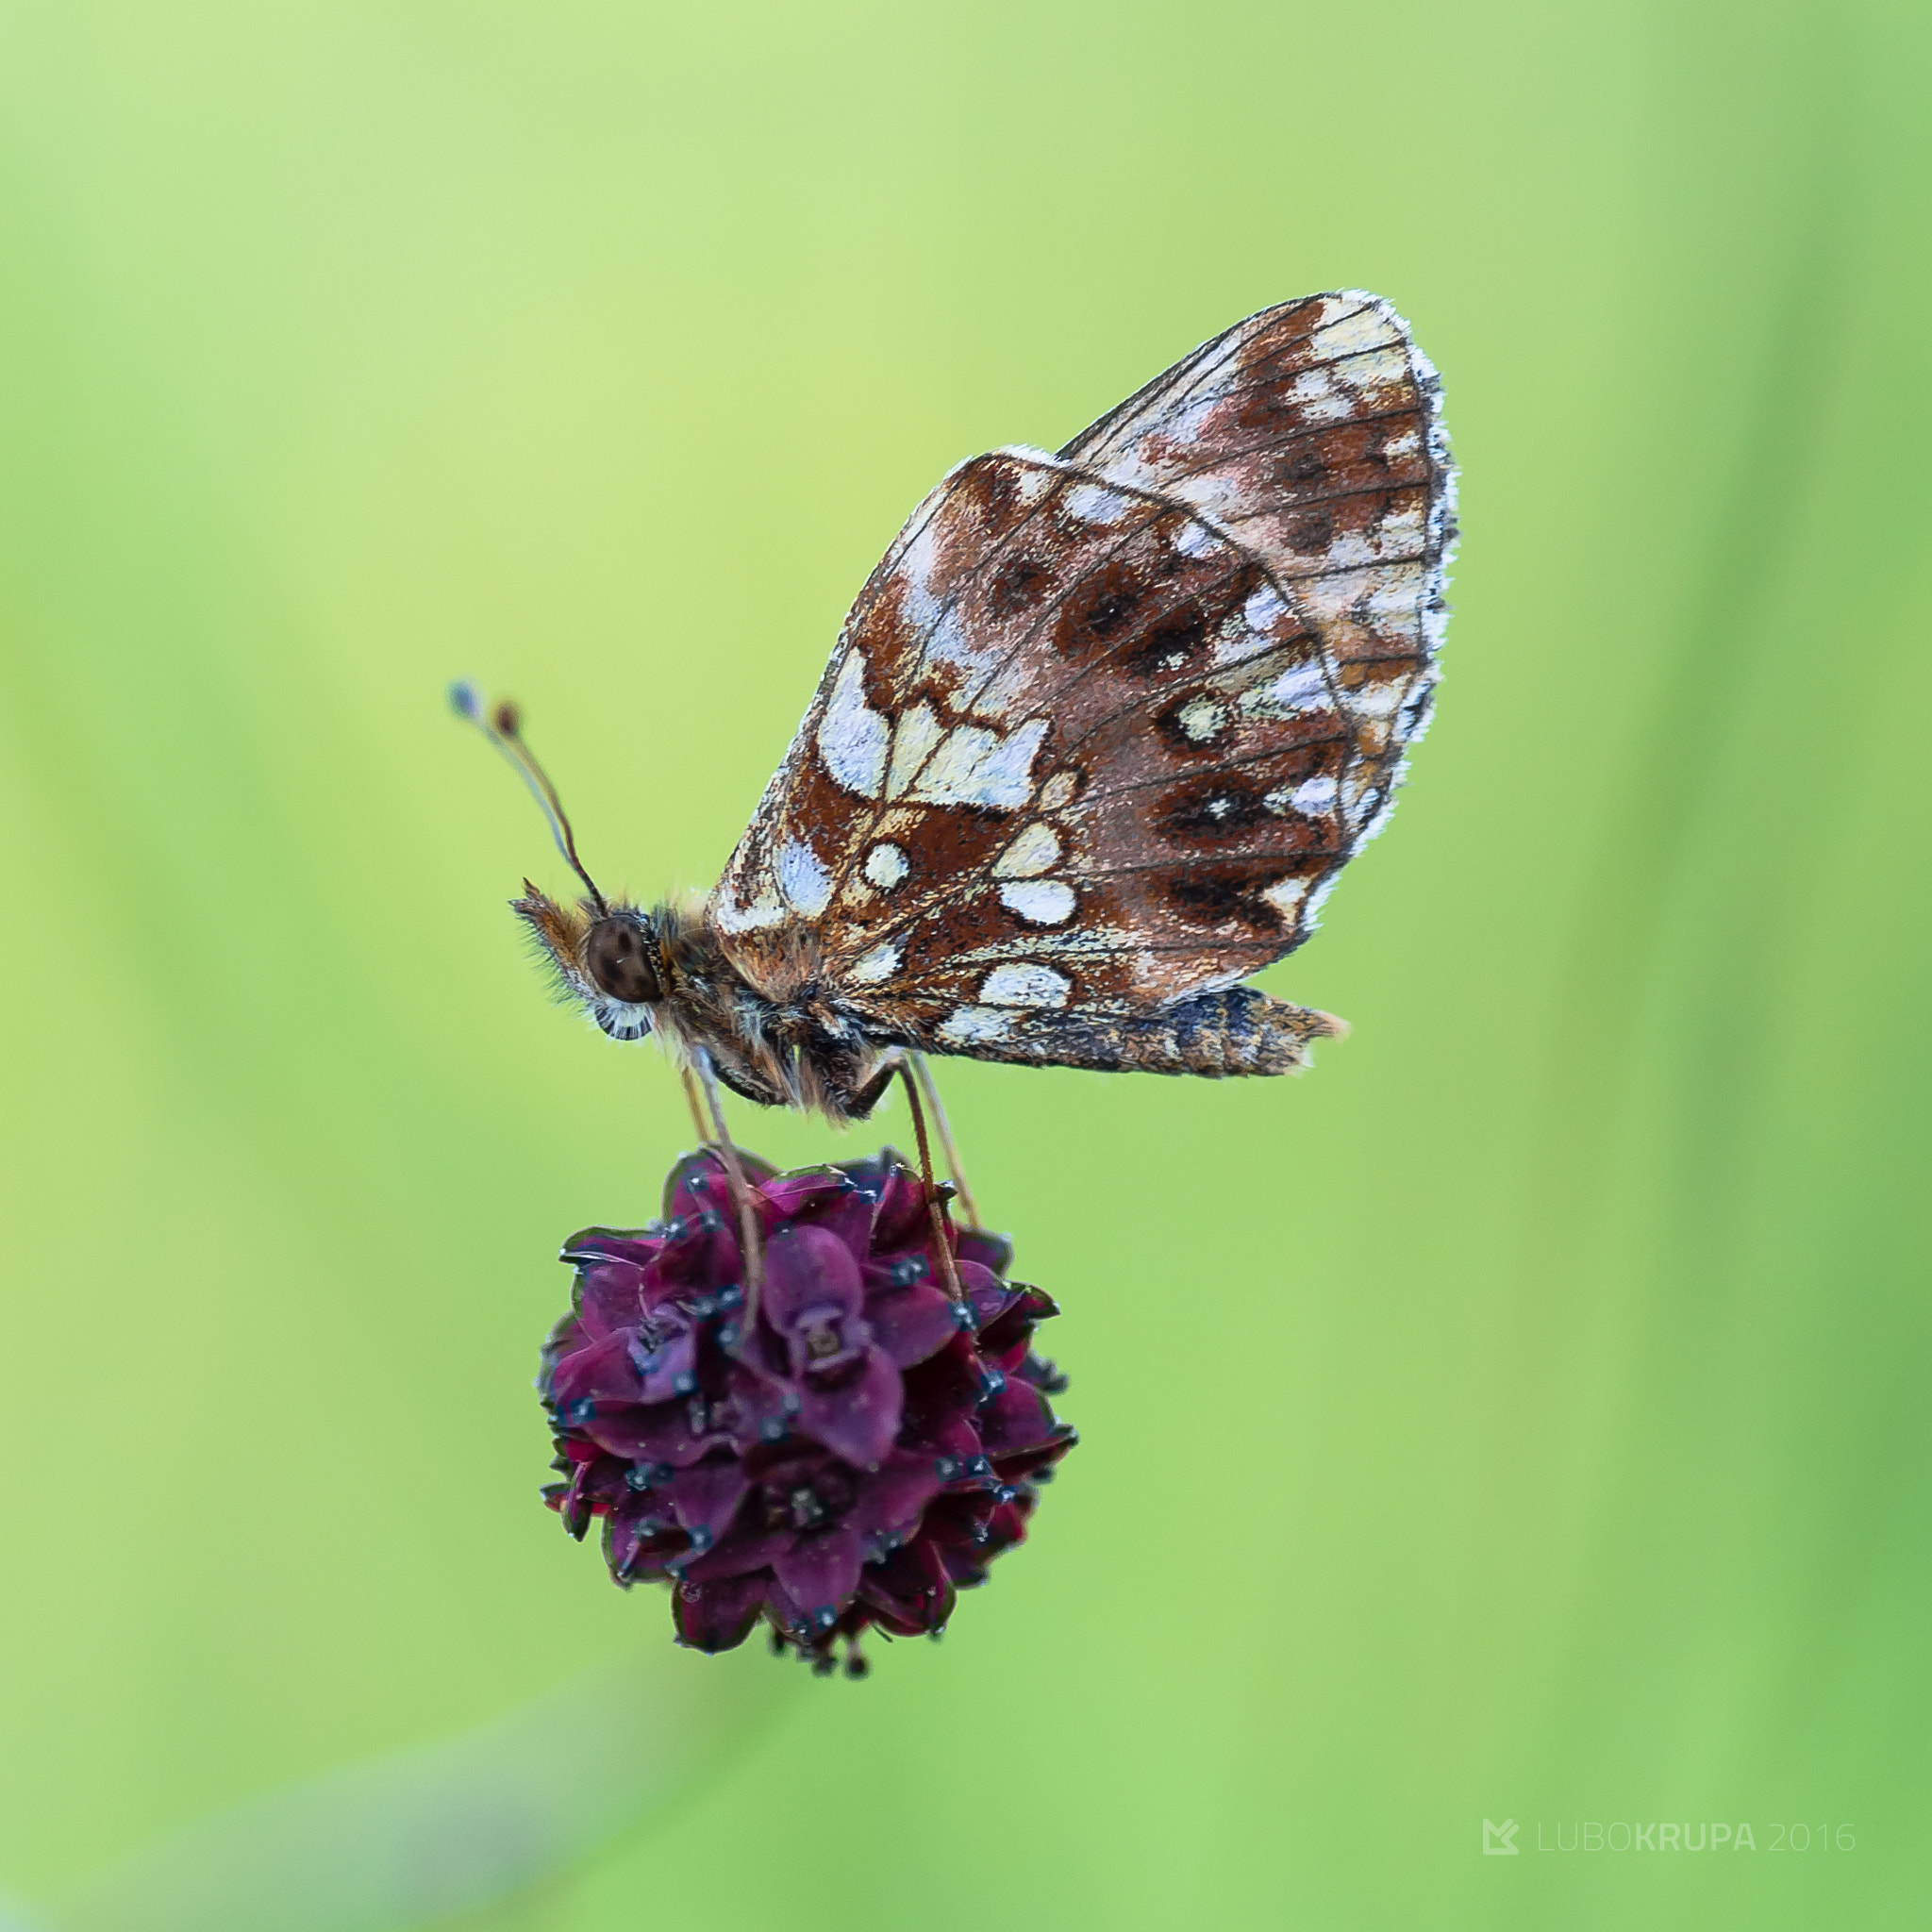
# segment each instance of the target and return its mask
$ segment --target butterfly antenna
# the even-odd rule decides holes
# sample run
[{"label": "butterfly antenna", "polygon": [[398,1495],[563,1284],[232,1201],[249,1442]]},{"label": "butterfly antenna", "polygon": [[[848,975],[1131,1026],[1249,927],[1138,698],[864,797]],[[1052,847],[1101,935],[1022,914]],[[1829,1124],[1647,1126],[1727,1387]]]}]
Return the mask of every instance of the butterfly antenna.
[{"label": "butterfly antenna", "polygon": [[464,680],[453,683],[449,689],[450,704],[458,715],[476,726],[519,774],[542,810],[558,849],[588,890],[600,919],[608,913],[608,903],[577,856],[571,824],[552,781],[522,736],[521,713],[515,703],[504,699],[490,708],[475,686]]},{"label": "butterfly antenna", "polygon": [[950,1128],[948,1119],[926,1056],[912,1050],[906,1058],[931,1114],[965,1223],[970,1228],[982,1225]]},{"label": "butterfly antenna", "polygon": [[748,1344],[754,1333],[762,1282],[762,1256],[758,1217],[745,1174],[725,1124],[719,1091],[708,1054],[702,1047],[693,1049],[691,1062],[703,1091],[710,1117],[716,1148],[725,1170],[728,1190],[739,1219],[743,1269],[744,1308],[740,1328],[741,1345]]},{"label": "butterfly antenna", "polygon": [[921,1100],[919,1084],[908,1065],[902,1059],[898,1068],[905,1084],[918,1145],[923,1184],[936,1253],[949,1299],[958,1306],[966,1301],[948,1232],[941,1191],[934,1183],[924,1114]]}]

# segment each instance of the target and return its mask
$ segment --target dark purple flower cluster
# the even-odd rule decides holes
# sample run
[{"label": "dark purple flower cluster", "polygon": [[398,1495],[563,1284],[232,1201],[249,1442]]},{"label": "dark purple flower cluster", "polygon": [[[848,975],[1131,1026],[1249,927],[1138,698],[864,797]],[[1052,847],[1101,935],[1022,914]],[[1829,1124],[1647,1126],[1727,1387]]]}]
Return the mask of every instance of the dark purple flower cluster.
[{"label": "dark purple flower cluster", "polygon": [[1004,1280],[1010,1251],[1002,1240],[944,1222],[962,1298],[952,1299],[922,1183],[889,1148],[878,1158],[781,1174],[741,1155],[760,1225],[764,1278],[747,1333],[739,1225],[723,1166],[710,1152],[685,1157],[666,1182],[663,1221],[637,1233],[593,1228],[575,1236],[562,1254],[577,1270],[573,1309],[545,1345],[539,1386],[557,1433],[561,1481],[544,1493],[575,1537],[601,1516],[607,1560],[617,1582],[669,1578],[679,1641],[707,1652],[736,1647],[763,1617],[774,1642],[830,1671],[840,1637],[854,1674],[864,1669],[855,1641],[869,1624],[893,1636],[939,1632],[951,1613],[957,1589],[984,1581],[990,1559],[1023,1540],[1040,1483],[1075,1440],[1047,1401],[1065,1382],[1030,1346],[1035,1324],[1058,1310],[1041,1291]]}]

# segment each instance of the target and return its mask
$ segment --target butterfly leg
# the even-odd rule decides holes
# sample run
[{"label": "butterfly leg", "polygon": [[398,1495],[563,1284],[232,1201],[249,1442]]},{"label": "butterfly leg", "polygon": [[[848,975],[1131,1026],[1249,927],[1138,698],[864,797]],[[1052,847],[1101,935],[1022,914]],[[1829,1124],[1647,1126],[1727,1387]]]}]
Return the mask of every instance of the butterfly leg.
[{"label": "butterfly leg", "polygon": [[850,1121],[861,1121],[868,1118],[898,1074],[905,1056],[896,1048],[886,1054],[869,1078],[858,1086],[841,1090],[832,1085],[830,1095],[843,1118]]},{"label": "butterfly leg", "polygon": [[912,1074],[931,1114],[966,1225],[977,1227],[980,1224],[977,1209],[964,1174],[963,1165],[951,1134],[950,1124],[926,1057],[915,1051],[908,1054],[908,1058]]},{"label": "butterfly leg", "polygon": [[691,1069],[700,1084],[714,1132],[716,1149],[725,1172],[727,1187],[739,1222],[743,1279],[743,1313],[740,1326],[742,1337],[753,1338],[763,1277],[763,1256],[758,1214],[752,1201],[749,1184],[725,1124],[711,1056],[701,1047],[691,1056]]},{"label": "butterfly leg", "polygon": [[904,1077],[908,1107],[913,1123],[918,1148],[922,1181],[932,1234],[933,1253],[939,1264],[949,1300],[958,1305],[964,1305],[966,1298],[958,1274],[943,1207],[943,1197],[935,1185],[920,1084],[915,1075],[910,1057],[901,1057],[895,1070]]}]

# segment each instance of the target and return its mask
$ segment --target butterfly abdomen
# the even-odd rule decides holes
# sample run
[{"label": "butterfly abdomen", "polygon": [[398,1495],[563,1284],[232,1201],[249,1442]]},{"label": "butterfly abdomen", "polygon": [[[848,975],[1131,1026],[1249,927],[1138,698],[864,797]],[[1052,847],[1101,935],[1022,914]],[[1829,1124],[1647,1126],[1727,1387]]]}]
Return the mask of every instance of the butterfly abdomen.
[{"label": "butterfly abdomen", "polygon": [[940,1050],[969,1057],[1101,1071],[1132,1071],[1219,1077],[1286,1074],[1306,1067],[1312,1040],[1345,1035],[1346,1023],[1330,1014],[1283,1002],[1250,987],[1201,993],[1155,1010],[1115,1018],[1061,1012],[974,1010],[980,1024],[954,1031]]},{"label": "butterfly abdomen", "polygon": [[1309,1044],[1314,1039],[1345,1035],[1346,1024],[1332,1015],[1282,1001],[1250,987],[1200,994],[1128,1024],[1123,1030],[1123,1067],[1145,1071],[1195,1074],[1208,1076],[1274,1075],[1298,1071],[1307,1063]]}]

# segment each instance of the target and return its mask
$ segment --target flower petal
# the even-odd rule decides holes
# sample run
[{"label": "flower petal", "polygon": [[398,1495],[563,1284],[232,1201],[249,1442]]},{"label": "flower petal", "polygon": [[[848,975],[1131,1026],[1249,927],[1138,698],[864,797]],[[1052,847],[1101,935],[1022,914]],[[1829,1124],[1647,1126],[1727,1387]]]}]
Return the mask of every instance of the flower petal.
[{"label": "flower petal", "polygon": [[[663,1193],[663,1213],[666,1220],[689,1221],[699,1217],[707,1207],[729,1210],[729,1178],[719,1156],[708,1149],[683,1155],[667,1177]],[[775,1170],[757,1157],[740,1148],[738,1154],[741,1170],[754,1191],[774,1176]]]},{"label": "flower petal", "polygon": [[867,1478],[846,1519],[871,1546],[881,1541],[900,1541],[909,1539],[917,1528],[925,1507],[940,1491],[943,1482],[935,1457],[897,1450],[887,1458],[878,1474]]},{"label": "flower petal", "polygon": [[791,1220],[803,1213],[812,1213],[817,1220],[825,1208],[849,1197],[850,1189],[843,1174],[834,1167],[824,1166],[790,1172],[765,1182],[759,1190],[771,1224]]},{"label": "flower petal", "polygon": [[828,1307],[852,1317],[861,1312],[863,1298],[860,1271],[848,1247],[834,1235],[809,1223],[797,1223],[774,1231],[766,1250],[761,1311],[764,1320],[780,1332],[789,1332],[804,1314]]},{"label": "flower petal", "polygon": [[647,1340],[633,1330],[625,1335],[626,1355],[641,1391],[634,1399],[647,1405],[688,1397],[697,1391],[697,1338],[690,1324],[671,1309],[664,1308],[653,1324],[658,1335]]},{"label": "flower petal", "polygon": [[962,1283],[973,1310],[975,1328],[982,1334],[1022,1300],[1021,1291],[986,1273],[975,1269],[970,1277],[962,1264]]},{"label": "flower petal", "polygon": [[957,1253],[960,1265],[970,1262],[985,1268],[994,1274],[1003,1276],[1011,1263],[1012,1243],[1009,1238],[977,1228],[960,1228],[958,1233]]},{"label": "flower petal", "polygon": [[916,1635],[944,1626],[955,1606],[955,1591],[941,1557],[931,1543],[923,1538],[874,1565],[867,1565],[861,1573],[858,1594],[883,1626],[900,1635]]},{"label": "flower petal", "polygon": [[628,1582],[637,1576],[658,1574],[688,1546],[688,1539],[675,1525],[667,1501],[637,1496],[613,1508],[605,1521],[604,1540],[606,1561],[619,1582]]},{"label": "flower petal", "polygon": [[866,1304],[866,1317],[874,1340],[901,1369],[931,1357],[959,1330],[955,1306],[939,1289],[922,1284],[871,1295]]},{"label": "flower petal", "polygon": [[850,1602],[858,1588],[863,1555],[859,1534],[849,1523],[797,1539],[791,1550],[775,1559],[773,1569],[782,1587],[818,1624],[828,1624],[827,1609],[835,1614]]},{"label": "flower petal", "polygon": [[1062,1422],[1053,1441],[1038,1447],[1019,1452],[1008,1452],[992,1458],[994,1472],[1003,1483],[1016,1484],[1035,1477],[1044,1479],[1050,1475],[1053,1467],[1078,1441],[1077,1430]]},{"label": "flower petal", "polygon": [[712,1548],[682,1566],[682,1574],[691,1580],[704,1581],[766,1572],[779,1557],[787,1552],[797,1539],[794,1531],[770,1531],[743,1526],[741,1522]]},{"label": "flower petal", "polygon": [[701,1551],[719,1541],[730,1525],[750,1484],[741,1464],[735,1459],[711,1459],[679,1472],[667,1486],[678,1523],[691,1538],[693,1550]]},{"label": "flower petal", "polygon": [[[599,1413],[583,1425],[587,1434],[605,1450],[630,1462],[644,1461],[667,1463],[682,1468],[695,1463],[712,1450],[730,1446],[730,1434],[710,1424],[708,1407],[700,1396],[690,1402],[676,1401],[647,1407],[628,1407]],[[692,1426],[693,1410],[706,1408],[706,1422],[698,1428]]]},{"label": "flower petal", "polygon": [[916,1245],[930,1236],[930,1221],[922,1180],[896,1156],[891,1169],[885,1174],[873,1226],[873,1247],[880,1252]]},{"label": "flower petal", "polygon": [[1030,1383],[1009,1376],[1001,1390],[979,1410],[979,1432],[987,1454],[995,1456],[1035,1448],[1054,1441],[1062,1427],[1046,1400]]},{"label": "flower petal", "polygon": [[604,1261],[641,1268],[653,1259],[661,1244],[661,1237],[647,1230],[626,1230],[594,1226],[576,1232],[562,1245],[559,1259],[582,1267]]},{"label": "flower petal", "polygon": [[[636,1403],[641,1400],[641,1382],[627,1347],[629,1337],[620,1331],[611,1333],[559,1358],[550,1375],[550,1398],[558,1414],[574,1427],[587,1423],[598,1406]],[[589,1410],[581,1407],[585,1402],[593,1406]]]},{"label": "flower petal", "polygon": [[903,1418],[904,1393],[899,1371],[881,1348],[870,1346],[858,1373],[833,1390],[821,1390],[808,1385],[800,1391],[799,1429],[848,1462],[863,1470],[876,1467],[891,1447]]},{"label": "flower petal", "polygon": [[1023,1357],[1036,1324],[1059,1313],[1056,1303],[1040,1291],[1026,1284],[1013,1284],[1006,1306],[996,1314],[981,1321],[979,1345],[984,1352],[999,1357],[1019,1350],[1017,1359]]},{"label": "flower petal", "polygon": [[846,1246],[856,1260],[862,1265],[871,1256],[872,1224],[874,1203],[867,1196],[842,1184],[839,1194],[808,1204],[810,1223],[835,1237]]},{"label": "flower petal", "polygon": [[766,1595],[766,1582],[762,1573],[741,1577],[705,1582],[684,1581],[674,1592],[674,1613],[677,1641],[689,1647],[713,1654],[735,1648],[744,1641],[758,1621]]}]

